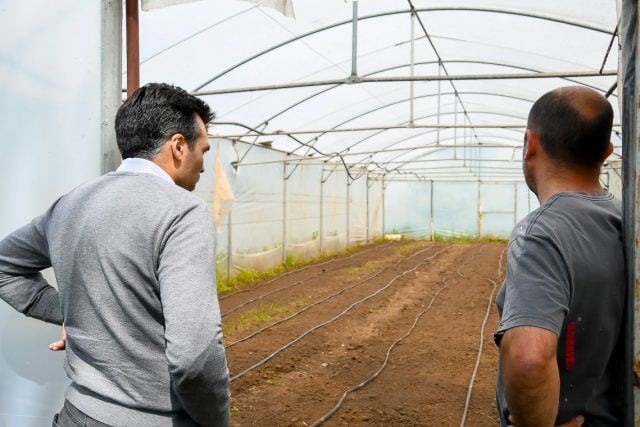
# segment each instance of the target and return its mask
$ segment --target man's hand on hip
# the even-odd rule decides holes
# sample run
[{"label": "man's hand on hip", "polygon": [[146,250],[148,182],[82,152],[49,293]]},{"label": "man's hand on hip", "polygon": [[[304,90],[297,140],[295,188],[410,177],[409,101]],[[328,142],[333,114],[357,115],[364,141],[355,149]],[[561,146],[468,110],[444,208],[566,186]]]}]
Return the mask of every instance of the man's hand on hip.
[{"label": "man's hand on hip", "polygon": [[61,331],[61,336],[60,340],[54,342],[50,344],[49,344],[48,348],[52,351],[58,351],[65,350],[66,348],[66,341],[67,337],[66,330],[64,326],[62,326]]}]

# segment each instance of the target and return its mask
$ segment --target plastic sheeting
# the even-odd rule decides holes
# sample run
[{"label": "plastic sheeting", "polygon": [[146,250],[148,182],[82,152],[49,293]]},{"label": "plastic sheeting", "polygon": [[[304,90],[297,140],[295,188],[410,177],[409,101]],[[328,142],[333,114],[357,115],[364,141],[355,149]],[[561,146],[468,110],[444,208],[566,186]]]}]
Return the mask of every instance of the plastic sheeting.
[{"label": "plastic sheeting", "polygon": [[[411,76],[411,16],[408,2],[392,0],[360,1],[358,11],[357,62],[352,64],[352,3],[341,0],[296,0],[296,21],[241,0],[197,2],[141,13],[141,82],[166,81],[200,92],[339,79],[338,84],[201,96],[218,112],[218,122],[236,122],[267,134],[255,137],[243,126],[217,124],[211,129],[221,140],[221,161],[237,200],[217,231],[217,263],[220,272],[265,268],[289,260],[305,259],[379,237],[384,231],[402,230],[409,234],[501,234],[535,205],[519,174],[523,124],[532,102],[545,91],[567,84],[587,84],[605,93],[615,81],[615,76],[557,78],[436,80],[351,84],[344,82],[355,72],[360,79]],[[5,30],[2,65],[5,141],[22,141],[20,146],[4,147],[15,156],[7,167],[1,196],[13,204],[3,215],[4,234],[43,210],[55,197],[99,173],[101,152],[98,144],[78,144],[78,140],[99,140],[100,117],[97,87],[101,74],[98,53],[102,45],[98,33],[100,15],[96,5],[38,2],[38,8],[13,2],[0,9]],[[414,74],[422,77],[606,70],[617,68],[617,45],[606,55],[617,21],[614,3],[607,0],[554,1],[476,0],[471,2],[414,0],[421,23],[415,20]],[[46,425],[61,403],[65,382],[60,355],[50,355],[45,345],[59,332],[9,311],[0,307],[3,329],[2,393],[0,423],[13,426]],[[620,15],[622,54],[624,138],[628,150],[636,136],[635,100],[636,2],[624,0]],[[197,191],[210,204],[214,196],[214,158],[211,154]],[[626,170],[635,168],[635,151],[627,151]],[[626,199],[625,216],[633,219],[635,206]],[[350,179],[336,152],[351,166]],[[236,165],[248,148],[247,142],[258,144]],[[624,188],[635,190],[627,173]],[[617,158],[621,153],[621,140],[615,139]],[[319,132],[334,129],[361,128],[343,132]],[[298,129],[307,133],[285,135]],[[615,90],[610,100],[617,105]]]},{"label": "plastic sheeting", "polygon": [[[2,168],[0,183],[2,206],[0,213],[0,238],[42,213],[60,196],[83,182],[100,175],[101,162],[101,51],[102,2],[78,2],[66,0],[53,3],[48,1],[2,2],[0,9],[0,24],[3,29],[3,41],[0,47],[0,106],[2,137],[0,144],[5,154],[10,154]],[[53,414],[61,409],[68,380],[63,369],[64,352],[54,353],[48,350],[47,345],[60,337],[60,327],[25,317],[0,300],[0,426],[21,427],[51,426]],[[45,270],[45,277],[55,286],[55,279],[52,270]]]},{"label": "plastic sheeting", "polygon": [[[384,0],[358,2],[357,47],[354,53],[352,20],[354,8],[353,2],[300,0],[295,2],[295,21],[266,8],[253,7],[244,2],[199,2],[141,14],[142,81],[166,80],[196,91],[218,111],[218,122],[236,122],[267,134],[260,136],[240,125],[216,125],[213,132],[249,141],[266,142],[281,150],[325,160],[339,152],[350,163],[392,179],[413,176],[423,179],[498,180],[521,180],[518,167],[505,169],[505,161],[517,166],[521,155],[522,131],[531,103],[545,92],[562,85],[584,84],[606,93],[616,81],[616,75],[556,78],[485,78],[516,73],[589,72],[616,70],[618,59],[616,45],[609,51],[617,21],[614,1],[600,0],[573,2],[507,0],[503,1],[479,0],[471,2],[414,0],[410,1]],[[356,84],[344,83],[350,78],[408,78],[412,75],[424,77],[469,76],[460,80],[400,81]],[[302,87],[253,91],[240,89],[247,87],[289,85],[293,83]],[[230,94],[207,93],[222,90],[240,90]],[[190,22],[190,26],[172,26],[174,21]],[[621,153],[621,143],[615,139],[617,158]],[[338,78],[338,84],[314,84]],[[465,168],[464,161],[478,164],[473,169]],[[352,129],[344,132],[320,132],[333,129]],[[417,10],[412,26],[411,5]],[[309,131],[287,137],[290,131]],[[183,73],[183,64],[189,64],[189,73]],[[617,105],[616,90],[610,98]],[[616,107],[616,123],[621,122]]]},{"label": "plastic sheeting", "polygon": [[[367,179],[367,173],[348,177],[342,168],[332,165],[328,167],[321,164],[301,164],[299,156],[291,156],[270,148],[239,143],[234,144],[213,139],[210,144],[220,151],[214,155],[219,156],[235,196],[235,201],[228,215],[217,229],[216,251],[218,272],[222,275],[234,274],[244,270],[262,271],[284,263],[289,264],[315,258],[323,254],[330,254],[354,245],[371,241],[382,235],[382,187]],[[196,190],[201,197],[210,203],[215,197],[215,175],[212,171],[215,160],[210,158]],[[244,161],[239,167],[233,168],[237,161],[244,156]]]}]

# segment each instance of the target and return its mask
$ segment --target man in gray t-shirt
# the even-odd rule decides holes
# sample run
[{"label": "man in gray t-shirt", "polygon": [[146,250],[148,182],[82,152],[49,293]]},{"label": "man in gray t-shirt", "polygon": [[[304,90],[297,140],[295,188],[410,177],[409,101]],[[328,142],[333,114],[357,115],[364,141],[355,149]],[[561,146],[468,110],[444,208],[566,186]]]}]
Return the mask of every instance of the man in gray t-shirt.
[{"label": "man in gray t-shirt", "polygon": [[566,87],[547,93],[534,104],[530,113],[523,147],[523,170],[528,187],[537,195],[541,206],[518,224],[512,234],[508,249],[506,279],[496,299],[501,320],[495,336],[501,351],[497,385],[497,402],[502,425],[530,426],[575,425],[622,425],[623,312],[625,303],[624,257],[621,234],[621,212],[619,203],[599,185],[599,174],[602,163],[612,152],[610,137],[613,113],[609,101],[594,91],[580,87]]}]

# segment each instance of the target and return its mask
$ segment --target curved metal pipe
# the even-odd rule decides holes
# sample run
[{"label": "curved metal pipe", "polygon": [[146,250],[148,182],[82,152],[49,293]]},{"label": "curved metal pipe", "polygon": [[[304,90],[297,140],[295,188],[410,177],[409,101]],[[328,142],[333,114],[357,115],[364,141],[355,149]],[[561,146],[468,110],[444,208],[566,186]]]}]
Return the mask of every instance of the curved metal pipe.
[{"label": "curved metal pipe", "polygon": [[[429,8],[418,8],[386,12],[358,17],[358,21],[399,14],[411,13],[413,11],[418,12],[457,11],[494,13],[521,16],[550,21],[586,29],[612,35],[613,32],[601,27],[582,22],[559,18],[547,15],[496,8],[449,7],[433,7]],[[313,30],[282,42],[249,57],[224,70],[210,79],[197,86],[193,91],[198,91],[211,83],[221,77],[247,63],[265,54],[296,41],[314,34],[344,25],[352,23],[352,19],[348,19]]]}]

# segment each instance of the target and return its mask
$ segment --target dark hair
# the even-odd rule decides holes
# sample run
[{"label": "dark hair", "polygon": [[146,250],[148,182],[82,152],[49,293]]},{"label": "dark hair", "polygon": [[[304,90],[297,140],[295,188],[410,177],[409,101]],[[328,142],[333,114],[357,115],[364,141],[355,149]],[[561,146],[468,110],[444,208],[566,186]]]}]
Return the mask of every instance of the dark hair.
[{"label": "dark hair", "polygon": [[205,126],[214,118],[214,114],[205,102],[178,87],[162,83],[150,83],[138,89],[120,107],[116,115],[115,124],[117,144],[123,158],[139,157],[149,159],[158,153],[168,138],[177,133],[183,134],[190,149],[193,149],[199,130],[196,119],[196,113],[203,121]]},{"label": "dark hair", "polygon": [[584,88],[571,87],[558,89],[545,94],[535,102],[530,112],[527,127],[538,132],[541,143],[546,153],[553,159],[567,165],[577,165],[590,168],[599,167],[610,142],[613,118],[613,110],[609,102],[601,95],[594,91]]}]

